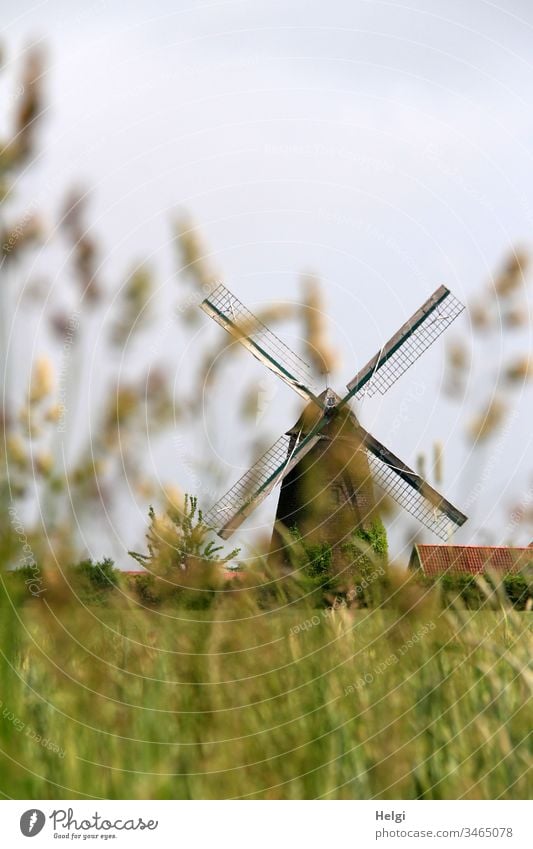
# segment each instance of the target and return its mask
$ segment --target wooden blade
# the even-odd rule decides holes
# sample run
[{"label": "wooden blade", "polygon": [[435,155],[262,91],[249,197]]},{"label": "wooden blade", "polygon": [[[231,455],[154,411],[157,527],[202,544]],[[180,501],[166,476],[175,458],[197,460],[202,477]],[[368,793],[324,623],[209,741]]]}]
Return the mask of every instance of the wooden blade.
[{"label": "wooden blade", "polygon": [[317,396],[317,392],[310,388],[313,381],[312,369],[252,313],[223,285],[219,284],[208,297],[200,305],[201,309],[232,335],[260,361],[283,380],[302,397],[315,403],[321,408],[325,405]]},{"label": "wooden blade", "polygon": [[467,521],[467,517],[389,450],[364,429],[360,428],[362,441],[367,451],[371,470],[374,481],[389,494],[405,509],[427,527],[443,539],[448,540],[452,533]]},{"label": "wooden blade", "polygon": [[465,308],[446,287],[441,286],[403,326],[347,385],[348,392],[342,403],[354,396],[358,399],[378,393],[384,394],[436,340],[458,316]]},{"label": "wooden blade", "polygon": [[216,531],[224,539],[229,538],[248,516],[261,504],[274,488],[315,445],[320,437],[313,432],[299,441],[293,436],[285,434],[258,460],[204,516],[205,523]]}]

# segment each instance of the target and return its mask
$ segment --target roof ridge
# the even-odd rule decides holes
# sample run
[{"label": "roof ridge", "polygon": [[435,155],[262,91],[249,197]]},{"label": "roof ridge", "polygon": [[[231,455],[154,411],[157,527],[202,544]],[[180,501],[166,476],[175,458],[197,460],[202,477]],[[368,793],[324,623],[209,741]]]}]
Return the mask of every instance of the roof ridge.
[{"label": "roof ridge", "polygon": [[415,547],[430,548],[437,548],[441,549],[448,548],[465,548],[474,549],[495,550],[532,551],[533,553],[533,546],[487,546],[468,544],[449,544],[427,543],[415,543]]}]

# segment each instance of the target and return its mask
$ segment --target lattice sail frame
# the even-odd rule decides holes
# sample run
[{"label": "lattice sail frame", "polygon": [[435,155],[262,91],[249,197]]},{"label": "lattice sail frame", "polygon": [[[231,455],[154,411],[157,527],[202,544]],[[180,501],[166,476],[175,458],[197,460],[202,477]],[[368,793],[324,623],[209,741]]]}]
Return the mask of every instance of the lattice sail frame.
[{"label": "lattice sail frame", "polygon": [[[467,521],[467,517],[418,474],[358,423],[356,428],[357,438],[349,437],[348,441],[353,442],[355,450],[363,449],[366,453],[371,475],[371,482],[382,489],[423,524],[444,540],[448,540],[452,533]],[[317,431],[324,425],[320,422]],[[336,438],[347,439],[341,436]]]},{"label": "lattice sail frame", "polygon": [[400,477],[386,464],[369,451],[367,453],[373,482],[397,502],[402,507],[443,540],[448,541],[457,527],[444,512],[435,507],[407,482]]},{"label": "lattice sail frame", "polygon": [[257,507],[261,504],[274,488],[315,445],[320,437],[312,433],[300,441],[288,434],[281,436],[260,458],[224,495],[204,516],[204,522],[210,527],[214,528],[222,538],[227,539]]},{"label": "lattice sail frame", "polygon": [[461,313],[466,307],[445,287],[441,285],[422,306],[357,374],[347,386],[349,390],[342,403],[353,397],[360,400],[367,396],[371,397],[378,392],[383,395],[414,363],[436,340]]},{"label": "lattice sail frame", "polygon": [[201,309],[226,330],[268,368],[279,376],[306,400],[311,400],[320,407],[324,407],[318,396],[318,391],[313,386],[314,380],[311,367],[294,352],[280,339],[237,298],[223,284],[219,284],[200,305]]}]

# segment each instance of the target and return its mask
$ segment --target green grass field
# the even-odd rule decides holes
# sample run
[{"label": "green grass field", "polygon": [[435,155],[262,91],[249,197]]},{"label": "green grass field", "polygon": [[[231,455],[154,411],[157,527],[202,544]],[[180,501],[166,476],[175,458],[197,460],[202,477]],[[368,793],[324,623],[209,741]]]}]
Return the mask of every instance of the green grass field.
[{"label": "green grass field", "polygon": [[38,600],[18,605],[2,583],[0,634],[0,791],[11,798],[317,798],[368,799],[525,798],[531,795],[529,732],[530,726],[529,615],[506,609],[490,611],[442,611],[433,597],[413,603],[408,594],[394,607],[327,612],[298,605],[279,610],[261,610],[250,592],[229,592],[207,613],[161,607],[145,611],[134,605],[115,608]]}]

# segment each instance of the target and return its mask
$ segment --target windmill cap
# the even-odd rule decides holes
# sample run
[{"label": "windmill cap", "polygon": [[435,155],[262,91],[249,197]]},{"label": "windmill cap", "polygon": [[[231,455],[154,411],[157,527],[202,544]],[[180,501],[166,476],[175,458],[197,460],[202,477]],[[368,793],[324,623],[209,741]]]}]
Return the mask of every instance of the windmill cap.
[{"label": "windmill cap", "polygon": [[326,407],[333,407],[338,405],[342,399],[332,389],[328,388],[319,395],[319,399],[324,401]]},{"label": "windmill cap", "polygon": [[[339,405],[342,400],[340,396],[329,387],[316,397],[323,403],[323,407],[318,407],[315,402],[310,402],[306,407],[297,421],[286,433],[288,435],[297,435],[302,432],[307,433],[324,416],[324,412],[332,411]],[[320,436],[325,438],[325,433]]]}]

